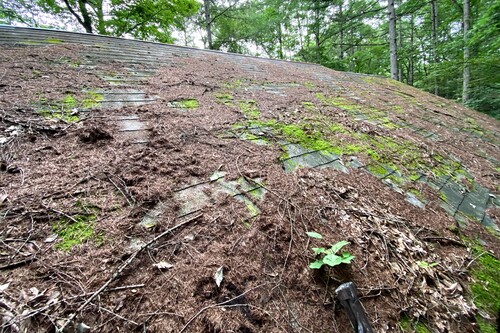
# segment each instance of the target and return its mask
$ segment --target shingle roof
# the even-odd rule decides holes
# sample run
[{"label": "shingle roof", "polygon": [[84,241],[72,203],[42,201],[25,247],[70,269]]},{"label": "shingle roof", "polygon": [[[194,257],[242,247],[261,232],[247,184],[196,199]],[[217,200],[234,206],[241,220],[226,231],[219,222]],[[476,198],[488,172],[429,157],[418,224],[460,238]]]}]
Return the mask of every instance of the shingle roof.
[{"label": "shingle roof", "polygon": [[[96,75],[102,79],[98,86],[69,87],[81,93],[68,94],[64,88],[58,88],[63,99],[48,101],[44,97],[35,102],[31,96],[22,101],[23,91],[8,83],[1,88],[21,100],[3,100],[4,124],[16,124],[13,104],[31,108],[34,114],[70,121],[62,110],[46,110],[50,105],[59,104],[72,109],[70,117],[101,121],[91,128],[76,126],[75,133],[86,132],[91,138],[102,125],[103,135],[117,139],[113,153],[121,156],[120,146],[130,155],[117,158],[111,173],[88,153],[89,172],[104,172],[101,181],[110,181],[131,206],[139,205],[142,210],[131,218],[147,229],[155,227],[169,211],[180,221],[205,214],[217,221],[232,206],[219,201],[220,196],[227,196],[246,209],[242,216],[245,225],[264,223],[261,232],[267,234],[269,218],[283,217],[298,193],[315,205],[319,218],[316,222],[301,216],[310,229],[330,230],[323,220],[341,221],[337,227],[349,229],[343,223],[355,224],[369,216],[371,223],[379,223],[380,218],[421,226],[421,231],[402,231],[401,246],[407,241],[418,247],[424,240],[416,236],[423,230],[433,230],[439,234],[425,236],[446,239],[452,238],[454,231],[444,216],[455,219],[460,228],[479,231],[485,245],[496,249],[500,229],[497,221],[500,204],[498,181],[500,174],[498,121],[449,101],[397,82],[380,77],[334,71],[318,65],[267,59],[127,39],[40,29],[0,26],[0,43],[13,54],[18,50],[36,49],[49,53],[66,45],[73,55],[43,61],[74,68],[85,75]],[[47,181],[32,181],[37,172],[27,166],[21,183],[6,190],[12,201],[11,209],[15,209],[18,198],[41,189]],[[0,135],[5,148],[14,141],[13,129],[5,127]],[[31,59],[6,59],[22,67],[31,66],[40,56]],[[18,132],[30,133],[26,122],[19,122]],[[141,237],[132,237],[130,247],[144,242]],[[410,256],[415,259],[425,253],[412,249]],[[210,155],[199,152],[210,145]],[[156,155],[165,149],[174,149],[165,155]],[[367,249],[362,247],[356,254],[359,258]],[[165,192],[154,186],[161,181]],[[434,326],[437,319],[426,313]],[[152,201],[150,191],[155,192],[158,198]],[[86,169],[78,164],[75,173]],[[382,217],[384,204],[389,215]],[[137,155],[138,163],[128,160]],[[352,237],[351,241],[354,245],[360,239]],[[170,157],[179,165],[164,160]],[[59,166],[57,160],[46,159]]]}]

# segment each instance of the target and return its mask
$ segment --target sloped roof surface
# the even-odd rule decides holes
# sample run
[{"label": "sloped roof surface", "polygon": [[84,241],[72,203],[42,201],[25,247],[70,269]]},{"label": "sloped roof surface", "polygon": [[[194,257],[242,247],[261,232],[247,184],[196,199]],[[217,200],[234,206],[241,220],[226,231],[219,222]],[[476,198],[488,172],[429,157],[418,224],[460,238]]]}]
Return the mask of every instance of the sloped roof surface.
[{"label": "sloped roof surface", "polygon": [[[125,263],[127,273],[112,279],[113,287],[140,285],[117,294],[104,289],[102,305],[112,313],[99,314],[95,299],[85,305],[85,295],[48,312],[48,316],[71,319],[72,311],[79,310],[78,321],[110,331],[113,327],[147,326],[151,331],[265,331],[331,330],[332,311],[338,323],[335,331],[343,332],[348,318],[332,305],[331,284],[353,280],[365,298],[364,305],[377,331],[395,332],[402,317],[423,321],[439,331],[472,331],[474,325],[467,320],[477,312],[465,285],[472,280],[460,275],[472,254],[464,247],[466,240],[476,241],[498,256],[499,178],[500,174],[499,123],[492,118],[395,81],[379,77],[339,72],[311,64],[280,61],[167,45],[68,32],[0,26],[3,123],[0,133],[2,148],[2,224],[6,239],[23,239],[22,251],[6,245],[4,263],[12,294],[34,287],[49,294],[58,285],[58,300],[96,291]],[[315,274],[306,267],[314,257],[309,248],[342,240],[351,241],[348,250],[356,256],[353,266]],[[137,254],[153,237],[178,224],[184,226],[141,256]],[[68,223],[74,225],[86,222],[91,231],[78,236],[86,242],[68,241]],[[11,320],[29,325],[21,312],[37,310],[12,301]],[[214,304],[231,305],[233,298],[248,305],[242,310],[219,311]],[[306,237],[307,231],[321,232],[326,243]],[[212,278],[220,266],[224,277],[219,287]],[[41,319],[32,325],[50,325],[49,321]]]}]

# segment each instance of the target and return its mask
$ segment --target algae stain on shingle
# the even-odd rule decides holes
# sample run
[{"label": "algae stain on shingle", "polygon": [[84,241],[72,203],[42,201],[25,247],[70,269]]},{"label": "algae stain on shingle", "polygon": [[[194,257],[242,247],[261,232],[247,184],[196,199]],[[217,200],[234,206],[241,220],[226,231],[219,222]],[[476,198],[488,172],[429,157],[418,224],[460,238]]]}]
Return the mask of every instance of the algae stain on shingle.
[{"label": "algae stain on shingle", "polygon": [[81,107],[84,109],[90,109],[97,108],[105,99],[103,94],[93,91],[86,91],[84,96],[81,102]]},{"label": "algae stain on shingle", "polygon": [[59,119],[68,122],[76,122],[80,120],[79,111],[84,110],[97,108],[104,99],[103,95],[99,93],[91,91],[87,91],[81,99],[79,99],[73,94],[65,94],[61,99],[55,100],[48,100],[47,98],[41,97],[34,104],[36,108],[36,112],[44,117],[51,119]]},{"label": "algae stain on shingle", "polygon": [[[452,156],[446,156],[433,152],[429,152],[409,139],[384,135],[384,130],[379,133],[361,132],[333,122],[322,114],[313,102],[306,101],[301,103],[302,108],[309,113],[306,117],[292,123],[266,118],[257,108],[253,108],[254,103],[247,103],[239,101],[237,105],[245,116],[245,120],[234,125],[232,132],[239,138],[257,143],[278,144],[284,153],[278,158],[287,172],[303,167],[333,167],[346,172],[346,167],[363,168],[378,178],[397,192],[403,194],[408,202],[423,209],[428,201],[423,192],[414,190],[422,184],[427,184],[443,195],[442,179],[453,184],[468,184],[466,191],[473,187],[480,188],[460,161]],[[394,122],[389,116],[389,112],[351,100],[341,96],[331,96],[318,92],[314,96],[325,106],[331,106],[345,111],[356,120],[372,123],[386,130],[396,130],[409,124]],[[479,205],[479,210],[475,209],[476,203],[484,198],[484,191],[480,191],[479,199],[474,201],[474,195],[460,197],[460,202],[470,200],[472,205],[452,206],[445,209],[453,216],[460,219],[467,218],[488,223],[492,221],[480,216],[484,210]],[[390,106],[392,112],[403,113],[402,106]],[[430,133],[416,128],[415,133],[426,136]],[[396,89],[403,87],[394,82]],[[473,119],[467,121],[474,127]],[[498,227],[493,223],[494,229]]]},{"label": "algae stain on shingle", "polygon": [[258,202],[264,199],[266,191],[260,178],[252,179],[244,177],[240,177],[235,180],[226,180],[227,173],[222,171],[217,170],[210,176],[208,180],[198,179],[193,179],[191,184],[182,189],[177,190],[175,197],[180,203],[179,216],[184,216],[192,214],[209,206],[215,195],[223,193],[244,204],[249,214],[244,218],[244,222],[247,223],[261,214],[261,210],[258,206]]}]

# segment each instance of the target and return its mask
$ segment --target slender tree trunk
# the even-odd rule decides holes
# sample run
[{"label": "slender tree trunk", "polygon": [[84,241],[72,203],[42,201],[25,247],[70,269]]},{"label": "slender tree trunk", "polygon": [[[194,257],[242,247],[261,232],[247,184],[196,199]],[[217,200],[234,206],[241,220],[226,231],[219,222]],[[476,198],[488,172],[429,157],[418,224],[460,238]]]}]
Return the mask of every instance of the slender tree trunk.
[{"label": "slender tree trunk", "polygon": [[302,26],[300,17],[297,17],[297,22],[299,38],[299,42],[300,50],[302,50],[304,46],[303,46],[304,44],[302,32]]},{"label": "slender tree trunk", "polygon": [[437,95],[439,94],[438,77],[436,72],[437,62],[438,62],[437,58],[437,40],[438,18],[438,11],[437,0],[431,0],[431,20],[432,28],[431,26],[432,34],[432,53],[431,51],[433,69],[434,85],[434,94]]},{"label": "slender tree trunk", "polygon": [[414,52],[415,49],[414,44],[414,32],[415,28],[414,19],[414,14],[411,15],[410,26],[410,49],[409,66],[408,81],[408,85],[413,86],[414,80],[414,63],[415,59]]},{"label": "slender tree trunk", "polygon": [[278,54],[279,59],[284,59],[283,45],[282,34],[282,28],[281,23],[278,23],[279,27],[278,32],[278,41],[279,45]]},{"label": "slender tree trunk", "polygon": [[354,71],[354,67],[355,65],[353,61],[354,61],[354,39],[353,28],[351,27],[349,34],[350,39],[349,40],[350,45],[349,48],[349,71],[352,72]]},{"label": "slender tree trunk", "polygon": [[462,103],[465,104],[469,101],[469,96],[470,74],[470,65],[469,61],[470,56],[470,52],[468,44],[468,35],[470,27],[470,4],[469,0],[464,0],[463,13],[463,31],[464,49],[463,47],[464,55],[463,78]]},{"label": "slender tree trunk", "polygon": [[396,29],[396,14],[395,9],[394,0],[388,0],[388,8],[389,30],[389,38],[390,56],[391,78],[397,80],[398,80],[398,71],[397,52]]},{"label": "slender tree trunk", "polygon": [[210,0],[204,0],[205,20],[207,36],[207,41],[208,47],[209,49],[213,49],[212,35],[211,23],[212,25],[210,14]]},{"label": "slender tree trunk", "polygon": [[[400,29],[397,29],[398,40],[397,49],[402,51],[403,47],[402,26],[402,21],[401,19],[397,20],[397,21],[399,28]],[[408,67],[406,66],[401,61],[399,62],[398,63],[398,78],[402,83],[403,81],[403,66],[407,69],[406,73],[408,73]],[[408,80],[408,76],[406,76],[406,80]]]},{"label": "slender tree trunk", "polygon": [[315,15],[315,38],[316,58],[316,62],[319,63],[321,59],[320,54],[320,31],[319,12],[319,5],[318,0],[316,0],[315,3],[315,9],[314,7]]},{"label": "slender tree trunk", "polygon": [[339,21],[340,43],[340,61],[343,61],[344,57],[344,52],[343,48],[344,40],[344,27],[343,20],[344,22],[343,13],[343,2],[340,2],[339,7]]}]

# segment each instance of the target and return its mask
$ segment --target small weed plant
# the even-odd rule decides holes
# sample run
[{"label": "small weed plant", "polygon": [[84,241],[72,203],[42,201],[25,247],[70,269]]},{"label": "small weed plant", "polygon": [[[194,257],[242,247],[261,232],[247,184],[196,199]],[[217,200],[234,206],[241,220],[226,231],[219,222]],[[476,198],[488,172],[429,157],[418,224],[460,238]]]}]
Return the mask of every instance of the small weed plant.
[{"label": "small weed plant", "polygon": [[[332,244],[330,248],[311,248],[314,253],[321,257],[315,261],[309,264],[309,268],[314,269],[320,269],[323,265],[327,265],[333,267],[339,265],[343,263],[350,264],[355,257],[348,252],[344,252],[340,255],[337,254],[342,248],[350,243],[344,240]],[[314,232],[306,232],[307,235],[312,238],[319,239],[323,239],[323,236],[321,234]]]}]

